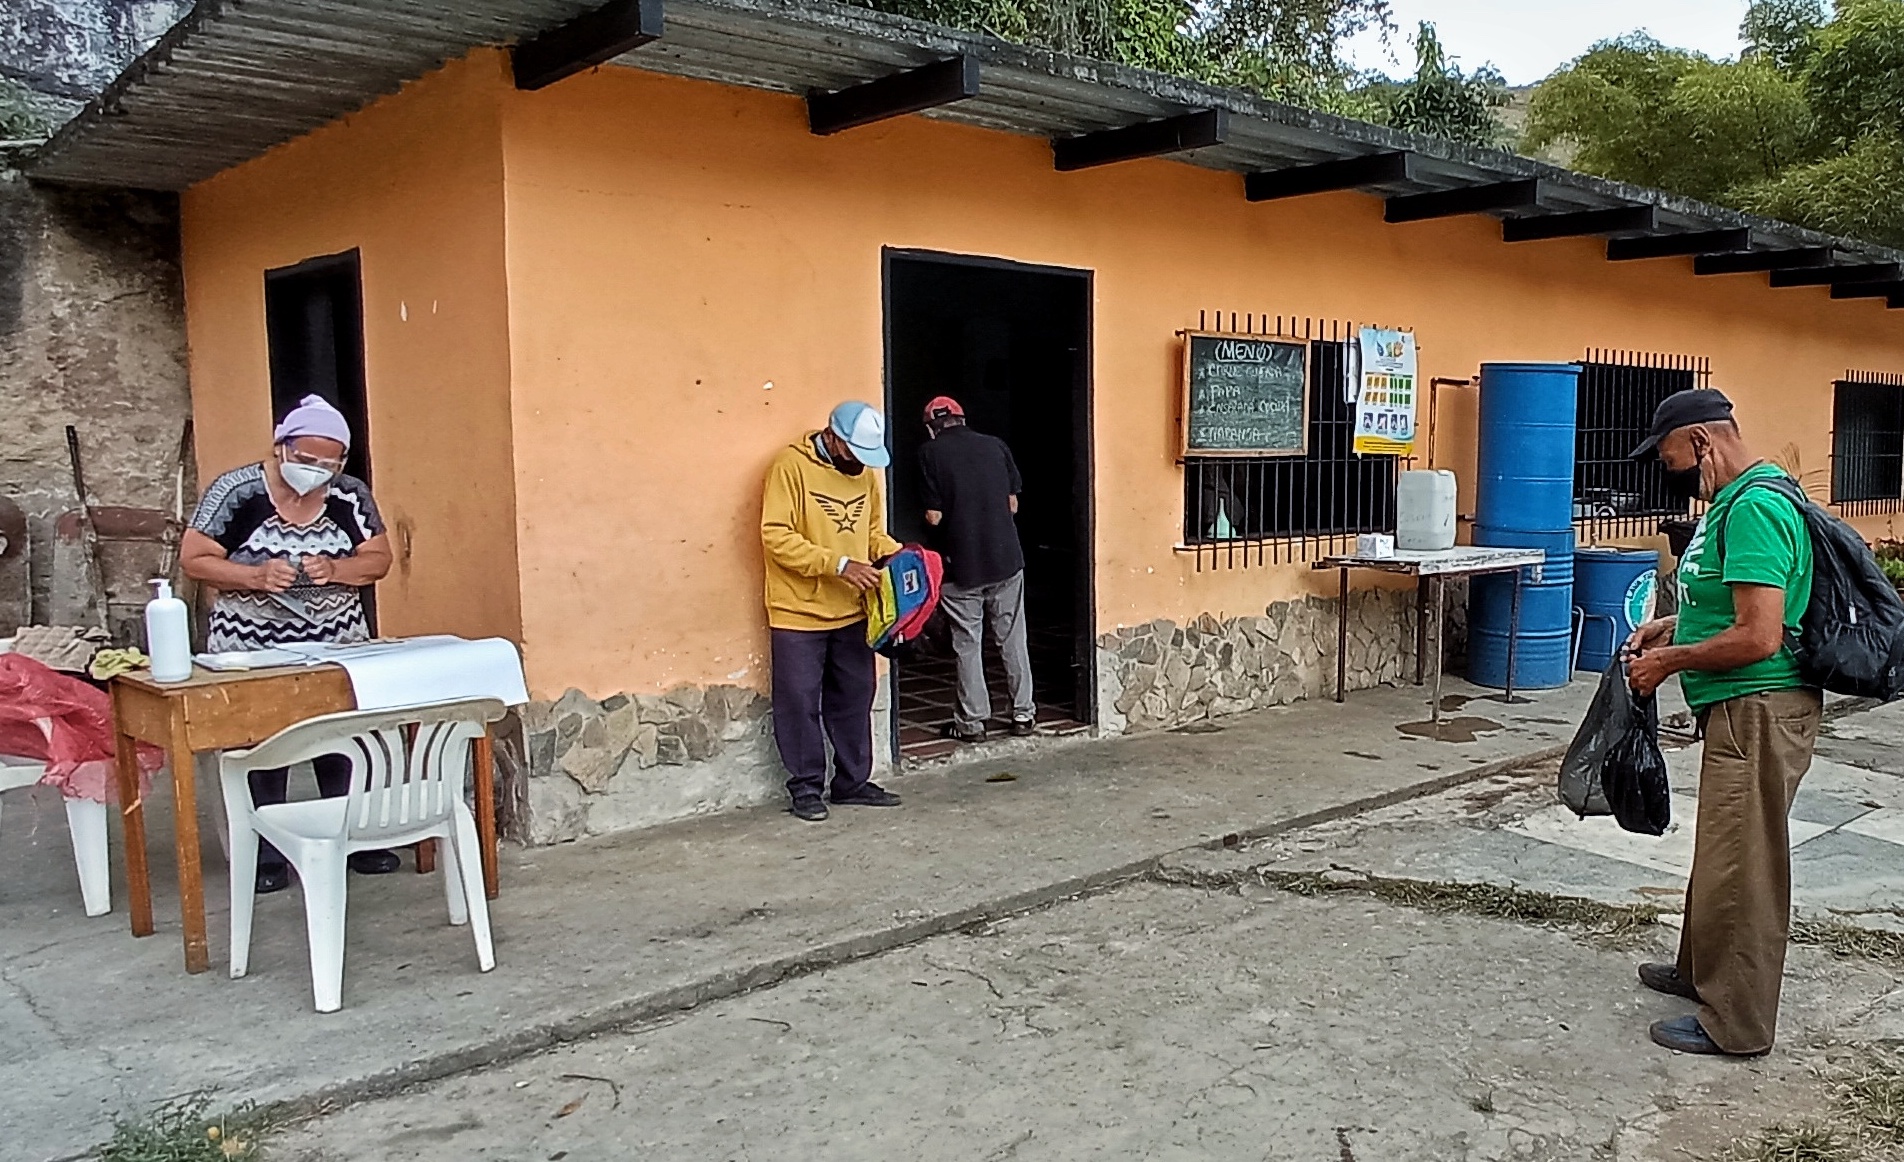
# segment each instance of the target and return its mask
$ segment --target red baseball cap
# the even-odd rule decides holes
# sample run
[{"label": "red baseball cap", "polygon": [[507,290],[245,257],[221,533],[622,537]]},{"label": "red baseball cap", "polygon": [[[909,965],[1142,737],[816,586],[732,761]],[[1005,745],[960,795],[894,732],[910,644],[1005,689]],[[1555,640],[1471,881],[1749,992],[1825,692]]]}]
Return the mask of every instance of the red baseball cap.
[{"label": "red baseball cap", "polygon": [[948,417],[964,418],[965,414],[961,405],[951,397],[939,395],[925,405],[924,417],[927,422]]}]

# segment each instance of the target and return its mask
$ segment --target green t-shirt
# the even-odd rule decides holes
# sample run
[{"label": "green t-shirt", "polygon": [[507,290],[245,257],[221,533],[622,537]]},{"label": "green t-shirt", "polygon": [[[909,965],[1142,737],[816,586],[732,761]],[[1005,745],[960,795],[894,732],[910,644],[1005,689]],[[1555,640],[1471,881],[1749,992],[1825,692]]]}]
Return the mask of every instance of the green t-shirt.
[{"label": "green t-shirt", "polygon": [[[1698,524],[1677,569],[1679,607],[1674,644],[1694,644],[1710,639],[1734,624],[1735,610],[1731,585],[1744,583],[1782,588],[1785,596],[1785,624],[1795,632],[1809,602],[1813,559],[1809,532],[1792,502],[1765,487],[1748,487],[1751,481],[1785,476],[1776,466],[1760,462],[1721,489]],[[1694,710],[1728,699],[1761,692],[1802,687],[1796,661],[1789,647],[1782,645],[1776,654],[1750,665],[1723,672],[1682,671],[1681,680],[1686,701]]]}]

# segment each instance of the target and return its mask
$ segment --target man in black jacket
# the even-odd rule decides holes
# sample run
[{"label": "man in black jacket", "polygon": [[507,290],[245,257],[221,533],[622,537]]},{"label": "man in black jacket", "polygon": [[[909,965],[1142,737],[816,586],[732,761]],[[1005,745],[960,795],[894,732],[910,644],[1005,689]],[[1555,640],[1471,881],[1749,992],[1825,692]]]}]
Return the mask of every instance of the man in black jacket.
[{"label": "man in black jacket", "polygon": [[1024,558],[1014,520],[1023,483],[1009,448],[1003,441],[967,428],[962,406],[943,395],[926,405],[925,419],[931,439],[921,450],[925,520],[936,528],[946,567],[940,602],[951,624],[958,671],[958,709],[945,735],[964,741],[982,741],[992,709],[983,662],[984,629],[988,620],[1004,660],[1012,710],[1012,735],[1025,736],[1035,733],[1035,710],[1024,613]]}]

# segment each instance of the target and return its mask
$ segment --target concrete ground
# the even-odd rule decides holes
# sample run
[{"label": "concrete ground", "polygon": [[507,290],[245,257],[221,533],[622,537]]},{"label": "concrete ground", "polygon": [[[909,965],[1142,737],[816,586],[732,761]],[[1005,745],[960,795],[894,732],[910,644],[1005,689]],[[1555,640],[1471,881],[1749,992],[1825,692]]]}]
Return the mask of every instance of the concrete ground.
[{"label": "concrete ground", "polygon": [[1416,687],[1357,692],[1341,707],[1323,700],[1229,719],[1205,729],[1114,740],[1013,744],[895,780],[908,802],[900,811],[840,809],[826,825],[800,825],[775,810],[740,812],[555,848],[505,851],[502,898],[493,905],[499,968],[479,975],[466,931],[446,927],[435,877],[353,878],[343,1012],[312,1013],[300,897],[295,891],[260,901],[249,976],[234,982],[225,973],[224,881],[214,844],[206,856],[214,969],[195,978],[183,974],[163,794],[149,810],[159,935],[135,941],[126,930],[122,884],[111,916],[83,917],[58,805],[46,795],[10,799],[0,843],[0,1109],[7,1158],[25,1161],[76,1156],[106,1136],[112,1118],[178,1093],[209,1088],[218,1102],[342,1103],[459,1072],[868,956],[1138,876],[1171,852],[1266,834],[1402,799],[1564,745],[1593,690],[1588,680],[1508,706],[1454,680],[1447,690],[1475,731],[1470,741],[1437,741],[1401,730],[1427,717]]},{"label": "concrete ground", "polygon": [[[1904,1040],[1904,963],[1794,947],[1788,963],[1779,1049],[1761,1060],[1719,1060],[1669,1054],[1645,1040],[1649,1021],[1691,1011],[1690,1003],[1645,991],[1632,976],[1636,961],[1671,957],[1672,927],[1643,928],[1626,945],[1530,923],[1423,911],[1348,889],[1310,898],[1266,885],[1256,869],[1357,871],[1595,896],[1616,904],[1669,904],[1683,885],[1684,832],[1628,843],[1552,820],[1552,763],[1246,843],[1173,855],[1153,879],[975,927],[339,1112],[295,1127],[275,1144],[285,1162],[447,1162],[464,1159],[991,1159],[1206,1158],[1365,1162],[1715,1159],[1774,1124],[1817,1117],[1830,1106],[1829,1072],[1866,1047]],[[1904,798],[1904,708],[1890,707],[1833,722],[1794,817],[1799,910],[1851,924],[1894,919],[1904,865],[1886,817]],[[1672,756],[1681,785],[1697,752]],[[1877,1158],[1862,1152],[1777,1157]]]}]

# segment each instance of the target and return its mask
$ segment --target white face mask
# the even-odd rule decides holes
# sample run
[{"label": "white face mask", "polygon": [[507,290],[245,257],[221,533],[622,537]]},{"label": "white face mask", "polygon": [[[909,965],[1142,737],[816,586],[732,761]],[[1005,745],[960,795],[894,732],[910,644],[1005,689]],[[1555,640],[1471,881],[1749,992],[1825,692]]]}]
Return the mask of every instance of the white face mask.
[{"label": "white face mask", "polygon": [[300,495],[307,495],[327,485],[335,475],[332,471],[314,466],[287,462],[281,464],[281,472],[286,483]]}]

